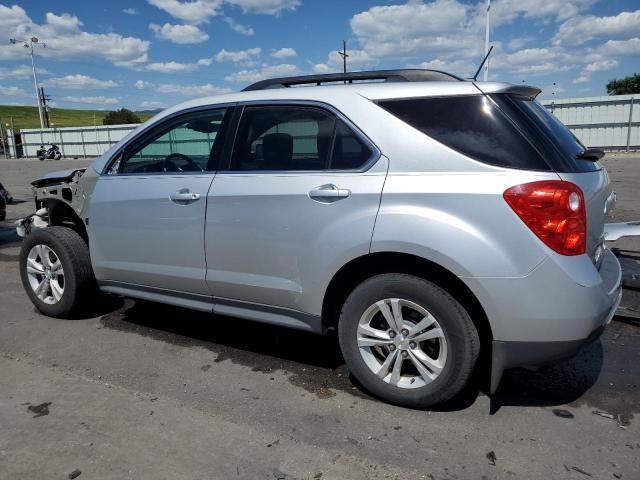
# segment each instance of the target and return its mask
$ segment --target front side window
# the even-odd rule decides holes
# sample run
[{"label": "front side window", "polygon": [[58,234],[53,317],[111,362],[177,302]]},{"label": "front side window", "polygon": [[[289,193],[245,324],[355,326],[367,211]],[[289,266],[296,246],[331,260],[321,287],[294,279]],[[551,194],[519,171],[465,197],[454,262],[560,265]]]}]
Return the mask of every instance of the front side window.
[{"label": "front side window", "polygon": [[187,115],[170,121],[160,126],[137,142],[132,143],[125,151],[121,159],[111,167],[110,173],[161,173],[202,172],[215,169],[216,157],[219,153],[222,140],[221,130],[227,109],[217,109]]},{"label": "front side window", "polygon": [[311,171],[334,170],[352,170],[360,168],[372,158],[372,149],[343,121],[328,111],[314,107],[289,105],[287,106],[251,106],[245,108],[239,127],[230,167],[230,171]]}]

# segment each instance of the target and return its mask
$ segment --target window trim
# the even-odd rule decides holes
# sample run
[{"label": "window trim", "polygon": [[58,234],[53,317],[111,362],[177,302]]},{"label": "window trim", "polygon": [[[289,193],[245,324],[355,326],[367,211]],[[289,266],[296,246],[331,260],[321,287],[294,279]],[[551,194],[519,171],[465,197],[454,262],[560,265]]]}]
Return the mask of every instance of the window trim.
[{"label": "window trim", "polygon": [[[237,102],[210,105],[203,105],[174,112],[160,119],[156,122],[149,124],[138,133],[120,146],[114,152],[107,161],[101,172],[99,172],[100,176],[106,176],[112,178],[121,177],[160,176],[209,175],[214,174],[222,169],[228,161],[225,155],[229,152],[226,147],[232,136],[235,141],[234,124]],[[137,143],[147,137],[153,135],[156,130],[166,124],[180,118],[203,112],[221,109],[227,109],[232,112],[227,121],[225,136],[223,140],[222,157],[219,163],[217,170],[205,170],[201,172],[143,172],[121,173],[109,173],[114,163],[118,161],[132,145]]]},{"label": "window trim", "polygon": [[[241,175],[245,174],[254,176],[259,175],[312,174],[345,174],[362,173],[368,171],[375,165],[382,155],[380,150],[374,142],[366,136],[358,126],[339,110],[331,105],[321,101],[305,100],[257,100],[251,101],[238,102],[237,106],[240,111],[235,123],[232,122],[233,134],[229,133],[234,139],[228,157],[223,160],[227,163],[217,171],[227,174]],[[253,106],[276,107],[298,106],[303,107],[314,107],[332,115],[338,120],[342,120],[353,132],[372,152],[370,158],[357,169],[348,169],[292,170],[231,170],[231,162],[237,145],[239,128],[245,112],[245,108]],[[335,139],[337,120],[334,124],[334,131],[332,135],[330,151],[332,152]],[[331,157],[329,163],[331,166]]]}]

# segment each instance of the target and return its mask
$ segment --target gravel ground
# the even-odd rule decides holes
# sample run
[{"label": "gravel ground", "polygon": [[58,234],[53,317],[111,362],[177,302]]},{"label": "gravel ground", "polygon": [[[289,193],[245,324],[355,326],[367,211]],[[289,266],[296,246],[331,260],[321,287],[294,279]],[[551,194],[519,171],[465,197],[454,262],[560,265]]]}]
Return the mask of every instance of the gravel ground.
[{"label": "gravel ground", "polygon": [[[356,479],[399,478],[449,479],[512,478],[535,479],[640,479],[640,430],[636,416],[640,410],[640,329],[634,320],[617,317],[602,337],[573,360],[535,371],[519,369],[507,372],[497,394],[490,398],[474,387],[448,408],[427,412],[397,408],[375,400],[353,387],[334,339],[137,301],[105,298],[95,306],[95,317],[70,320],[45,318],[34,310],[22,289],[17,266],[19,243],[10,222],[33,211],[28,181],[48,171],[85,166],[86,160],[41,161],[0,161],[0,180],[21,203],[8,206],[8,219],[0,225],[0,479],[64,479],[77,468],[81,479]],[[640,219],[640,155],[611,155],[605,162],[620,198],[614,221]],[[640,252],[638,239],[625,239],[613,245],[628,252]],[[625,300],[633,306],[637,292],[625,291]]]}]

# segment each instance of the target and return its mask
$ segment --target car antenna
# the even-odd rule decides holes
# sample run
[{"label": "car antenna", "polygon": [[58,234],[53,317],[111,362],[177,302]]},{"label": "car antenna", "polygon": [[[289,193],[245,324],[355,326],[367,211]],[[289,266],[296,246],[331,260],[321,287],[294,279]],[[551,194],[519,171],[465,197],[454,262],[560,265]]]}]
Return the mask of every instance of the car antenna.
[{"label": "car antenna", "polygon": [[481,63],[472,79],[474,81],[476,81],[478,76],[491,53],[494,47],[493,48],[493,44],[489,49],[482,62]]}]

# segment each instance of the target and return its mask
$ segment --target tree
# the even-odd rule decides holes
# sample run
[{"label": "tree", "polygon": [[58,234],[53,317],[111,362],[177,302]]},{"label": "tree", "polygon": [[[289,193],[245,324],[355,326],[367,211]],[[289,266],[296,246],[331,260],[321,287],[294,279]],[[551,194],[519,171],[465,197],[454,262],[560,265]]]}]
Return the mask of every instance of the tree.
[{"label": "tree", "polygon": [[104,125],[112,125],[125,124],[142,123],[139,117],[131,111],[125,108],[120,109],[115,111],[108,112],[106,116],[104,117],[103,122]]},{"label": "tree", "polygon": [[606,86],[608,94],[612,95],[635,94],[640,93],[640,74],[634,74],[619,80],[615,79],[610,81]]}]

